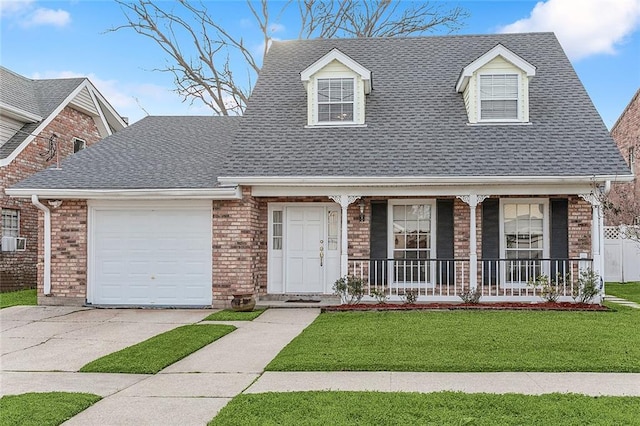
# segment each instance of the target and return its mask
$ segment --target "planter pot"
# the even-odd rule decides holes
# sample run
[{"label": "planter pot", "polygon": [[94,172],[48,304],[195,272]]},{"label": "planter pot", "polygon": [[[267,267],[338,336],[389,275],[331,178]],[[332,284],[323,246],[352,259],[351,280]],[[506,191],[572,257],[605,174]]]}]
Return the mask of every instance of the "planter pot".
[{"label": "planter pot", "polygon": [[231,302],[231,306],[234,311],[241,312],[248,312],[253,310],[255,306],[256,302],[253,293],[247,293],[245,294],[234,294]]}]

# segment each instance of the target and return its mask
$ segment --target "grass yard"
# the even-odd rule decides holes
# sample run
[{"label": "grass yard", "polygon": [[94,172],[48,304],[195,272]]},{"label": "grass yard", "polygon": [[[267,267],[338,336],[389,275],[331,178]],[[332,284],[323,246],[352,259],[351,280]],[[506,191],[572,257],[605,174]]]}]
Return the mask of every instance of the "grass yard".
[{"label": "grass yard", "polygon": [[4,293],[0,293],[0,309],[13,306],[22,305],[37,305],[36,289],[28,289],[26,290],[22,290]]},{"label": "grass yard", "polygon": [[51,392],[49,393],[28,393],[17,395],[7,395],[0,398],[0,426],[38,426],[59,425],[100,400],[101,396],[84,393]]},{"label": "grass yard", "polygon": [[640,372],[640,310],[616,306],[617,311],[604,312],[510,311],[419,311],[323,313],[282,351],[266,368],[271,371],[402,371],[457,372],[535,371],[540,372]]},{"label": "grass yard", "polygon": [[263,313],[267,308],[263,308],[261,309],[256,309],[252,311],[248,312],[238,312],[231,310],[222,310],[214,313],[206,317],[203,321],[252,321]]},{"label": "grass yard", "polygon": [[403,425],[418,424],[449,425],[589,425],[637,425],[640,418],[640,398],[628,397],[591,397],[573,394],[548,394],[539,396],[519,395],[470,394],[447,392],[425,394],[409,393],[345,392],[301,392],[287,393],[241,394],[228,403],[208,425]]},{"label": "grass yard", "polygon": [[607,295],[611,295],[626,299],[640,304],[640,282],[630,282],[628,283],[606,283],[605,290]]},{"label": "grass yard", "polygon": [[185,325],[163,333],[137,344],[105,356],[91,362],[81,368],[80,372],[125,373],[154,374],[236,329],[232,325],[209,324]]}]

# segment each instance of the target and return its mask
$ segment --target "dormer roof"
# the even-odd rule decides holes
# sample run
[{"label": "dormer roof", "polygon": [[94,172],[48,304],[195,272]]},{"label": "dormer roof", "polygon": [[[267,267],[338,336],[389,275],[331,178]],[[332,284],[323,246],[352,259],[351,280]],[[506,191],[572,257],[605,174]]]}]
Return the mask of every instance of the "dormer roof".
[{"label": "dormer roof", "polygon": [[463,69],[456,85],[456,90],[460,93],[464,91],[473,73],[494,59],[499,56],[524,72],[528,78],[535,76],[536,69],[537,68],[501,44],[498,44],[494,47],[485,53],[463,68]]},{"label": "dormer roof", "polygon": [[336,48],[334,48],[300,73],[302,81],[306,84],[310,81],[311,77],[333,61],[337,61],[347,67],[360,76],[365,84],[365,94],[369,94],[372,88],[371,81],[371,71],[366,68]]}]

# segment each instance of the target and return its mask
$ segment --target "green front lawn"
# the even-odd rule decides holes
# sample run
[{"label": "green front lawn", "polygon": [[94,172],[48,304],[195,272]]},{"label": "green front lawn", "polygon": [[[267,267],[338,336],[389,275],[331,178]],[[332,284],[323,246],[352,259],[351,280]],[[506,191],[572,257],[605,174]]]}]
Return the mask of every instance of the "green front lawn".
[{"label": "green front lawn", "polygon": [[80,372],[125,373],[154,374],[236,329],[232,325],[209,324],[185,325],[163,333],[137,344],[105,356],[91,362],[81,368]]},{"label": "green front lawn", "polygon": [[0,309],[13,306],[20,305],[37,305],[36,289],[28,289],[26,290],[22,290],[4,293],[0,293]]},{"label": "green front lawn", "polygon": [[261,315],[267,308],[263,308],[261,309],[256,309],[252,311],[248,312],[238,312],[231,310],[222,310],[214,313],[206,317],[203,321],[251,321]]},{"label": "green front lawn", "polygon": [[282,351],[266,368],[272,371],[414,371],[447,372],[540,371],[591,372],[640,372],[640,310],[621,307],[616,311],[605,312],[511,311],[424,311],[323,313]]},{"label": "green front lawn", "polygon": [[606,283],[605,289],[606,295],[612,295],[617,297],[626,299],[640,304],[640,282],[630,282],[628,283]]},{"label": "green front lawn", "polygon": [[31,425],[36,426],[59,425],[100,400],[101,396],[83,393],[48,392],[50,393],[28,393],[17,395],[7,395],[0,398],[0,426],[27,426]]},{"label": "green front lawn", "polygon": [[637,424],[640,417],[640,398],[628,397],[591,397],[573,394],[548,394],[539,396],[519,395],[470,394],[447,392],[426,394],[410,393],[354,392],[300,392],[287,393],[241,394],[226,405],[208,425],[427,425],[579,425],[626,425]]}]

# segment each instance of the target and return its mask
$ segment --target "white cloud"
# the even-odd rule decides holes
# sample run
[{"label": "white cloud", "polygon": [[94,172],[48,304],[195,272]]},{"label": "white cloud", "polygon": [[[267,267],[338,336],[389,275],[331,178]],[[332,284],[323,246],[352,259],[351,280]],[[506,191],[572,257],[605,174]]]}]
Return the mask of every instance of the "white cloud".
[{"label": "white cloud", "polygon": [[287,29],[286,28],[284,25],[276,23],[272,24],[271,24],[269,28],[271,33],[273,33],[271,34],[283,32]]},{"label": "white cloud", "polygon": [[68,25],[71,21],[71,16],[68,11],[61,9],[52,9],[44,7],[36,7],[36,3],[32,0],[2,0],[0,3],[0,16],[4,19],[9,19],[14,22],[23,27],[45,26],[46,25],[61,27]]},{"label": "white cloud", "polygon": [[617,45],[621,43],[640,26],[640,0],[549,0],[545,2],[538,2],[528,18],[522,19],[501,28],[500,32],[510,33],[517,32],[529,32],[554,31],[557,37],[570,58],[574,60],[597,54],[615,54]]},{"label": "white cloud", "polygon": [[30,14],[27,21],[25,21],[23,25],[27,26],[50,25],[61,27],[65,26],[71,22],[71,17],[68,11],[60,9],[55,10],[44,8],[38,8]]}]

